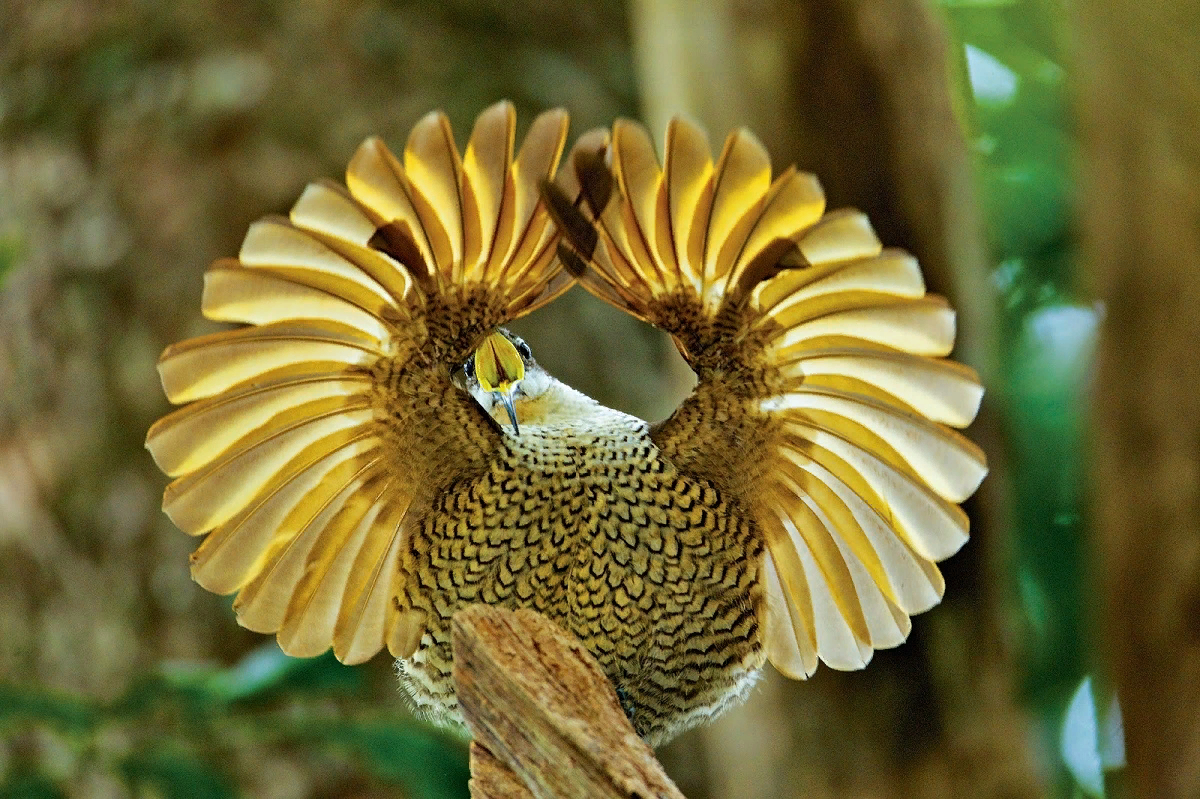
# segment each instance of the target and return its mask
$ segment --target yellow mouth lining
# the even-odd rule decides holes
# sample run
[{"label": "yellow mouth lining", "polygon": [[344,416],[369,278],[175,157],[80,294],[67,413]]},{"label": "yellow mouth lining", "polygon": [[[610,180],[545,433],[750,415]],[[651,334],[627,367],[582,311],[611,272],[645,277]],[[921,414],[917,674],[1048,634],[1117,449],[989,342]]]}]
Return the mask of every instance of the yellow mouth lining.
[{"label": "yellow mouth lining", "polygon": [[517,384],[526,375],[523,360],[511,341],[501,333],[495,332],[488,336],[475,352],[474,367],[475,376],[483,390],[498,396],[505,406],[513,425],[514,434],[520,434],[513,402],[513,397]]}]

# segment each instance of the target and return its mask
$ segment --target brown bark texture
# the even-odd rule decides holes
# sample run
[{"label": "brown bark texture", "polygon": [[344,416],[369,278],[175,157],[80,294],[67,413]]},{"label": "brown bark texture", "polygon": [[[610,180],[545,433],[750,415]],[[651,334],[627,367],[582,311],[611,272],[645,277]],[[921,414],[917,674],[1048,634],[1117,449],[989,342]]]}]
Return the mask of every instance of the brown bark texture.
[{"label": "brown bark texture", "polygon": [[640,797],[684,798],[655,759],[653,751],[633,730],[608,679],[583,645],[533,610],[511,611],[491,606],[476,605],[456,614],[453,624],[454,678],[457,699],[473,736],[471,796],[475,799],[506,797],[629,799]]},{"label": "brown bark texture", "polygon": [[1128,781],[1135,796],[1169,799],[1200,796],[1200,390],[1200,272],[1196,264],[1200,233],[1200,2],[1146,3],[1129,0],[1072,5],[1079,34],[1079,112],[1083,168],[1080,204],[1084,271],[1107,308],[1098,361],[1093,408],[1093,518],[1099,593],[1106,603],[1101,635],[1125,722]]},{"label": "brown bark texture", "polygon": [[516,774],[487,749],[476,741],[472,741],[470,748],[470,761],[471,779],[469,783],[471,799],[525,799],[532,796],[529,790]]}]

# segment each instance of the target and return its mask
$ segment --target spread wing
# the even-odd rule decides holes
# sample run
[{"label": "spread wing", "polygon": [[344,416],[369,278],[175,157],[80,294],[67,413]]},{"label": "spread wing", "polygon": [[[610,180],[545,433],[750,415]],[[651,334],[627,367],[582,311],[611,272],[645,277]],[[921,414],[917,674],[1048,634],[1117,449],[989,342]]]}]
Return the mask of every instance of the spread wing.
[{"label": "spread wing", "polygon": [[424,619],[400,613],[392,600],[402,544],[449,459],[484,460],[502,434],[481,409],[451,383],[450,372],[492,328],[547,303],[574,283],[554,257],[555,229],[539,199],[538,182],[553,175],[564,145],[568,116],[557,110],[538,116],[514,159],[514,110],[502,102],[481,113],[461,158],[444,114],[430,113],[413,128],[401,162],[376,138],[362,144],[348,167],[346,185],[310,184],[286,218],[267,218],[252,225],[236,259],[219,260],[206,273],[202,309],[207,318],[249,325],[167,347],[158,364],[165,392],[180,408],[151,427],[146,443],[159,467],[175,479],[166,489],[163,510],[187,533],[206,536],[192,557],[193,577],[216,593],[238,593],[235,608],[244,627],[275,633],[286,653],[315,656],[331,646],[343,662],[362,662],[386,645],[396,657],[410,655],[420,638]]},{"label": "spread wing", "polygon": [[936,563],[957,551],[968,538],[968,520],[957,504],[973,493],[987,471],[983,452],[951,428],[968,426],[976,414],[983,391],[973,370],[948,360],[955,336],[955,315],[942,298],[926,294],[917,261],[903,251],[883,249],[865,216],[853,209],[828,213],[816,178],[790,168],[773,179],[767,153],[750,132],[732,134],[714,164],[704,132],[679,119],[668,128],[661,168],[646,130],[627,120],[581,137],[558,184],[544,191],[573,251],[563,255],[588,291],[670,332],[700,379],[693,395],[653,433],[657,445],[683,470],[701,473],[733,491],[753,516],[764,538],[765,640],[768,657],[779,670],[792,677],[810,676],[820,660],[838,669],[862,668],[875,649],[895,646],[907,638],[911,616],[938,603],[945,587]]}]

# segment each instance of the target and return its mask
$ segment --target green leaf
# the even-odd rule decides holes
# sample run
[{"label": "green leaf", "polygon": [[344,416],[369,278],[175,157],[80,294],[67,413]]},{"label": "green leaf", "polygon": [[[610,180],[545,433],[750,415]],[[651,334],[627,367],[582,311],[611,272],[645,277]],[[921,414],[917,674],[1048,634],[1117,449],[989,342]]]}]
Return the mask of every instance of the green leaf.
[{"label": "green leaf", "polygon": [[335,750],[347,751],[362,763],[365,768],[382,780],[402,785],[414,799],[455,799],[468,797],[467,783],[470,778],[466,748],[463,743],[425,725],[401,721],[334,721],[311,723],[297,731],[298,736]]},{"label": "green leaf", "polygon": [[15,718],[26,718],[48,722],[63,728],[77,730],[89,729],[96,724],[99,713],[98,708],[90,702],[74,697],[56,694],[48,691],[30,690],[7,684],[0,684],[0,723]]},{"label": "green leaf", "polygon": [[48,776],[38,773],[20,769],[15,771],[0,785],[0,799],[63,799],[65,795]]},{"label": "green leaf", "polygon": [[315,658],[304,659],[288,657],[272,642],[252,651],[236,664],[227,668],[219,668],[211,665],[183,662],[163,664],[156,673],[138,681],[119,705],[125,714],[142,712],[150,704],[161,700],[179,702],[196,712],[216,711],[234,704],[267,701],[285,696],[308,695],[352,695],[361,691],[364,681],[360,669],[341,665],[331,653]]},{"label": "green leaf", "polygon": [[152,788],[168,799],[231,799],[239,795],[231,780],[214,765],[203,760],[173,744],[168,743],[162,746],[137,753],[124,760],[120,766],[121,773],[136,788]]},{"label": "green leaf", "polygon": [[142,675],[134,680],[126,692],[110,709],[113,714],[127,718],[150,714],[156,707],[166,704],[177,706],[187,713],[198,716],[219,712],[225,705],[222,699],[206,689],[206,682],[217,669],[193,664],[166,664],[153,673]]},{"label": "green leaf", "polygon": [[23,253],[23,241],[17,233],[9,231],[0,233],[0,290],[4,286],[7,276]]},{"label": "green leaf", "polygon": [[365,668],[345,665],[337,660],[332,652],[313,658],[294,658],[280,653],[287,661],[278,681],[268,686],[264,685],[255,696],[300,695],[344,695],[361,694],[366,685]]},{"label": "green leaf", "polygon": [[990,219],[989,236],[994,254],[999,259],[1039,253],[1060,241],[1067,230],[1068,188],[1060,169],[1041,160],[1033,159],[1015,163],[984,166],[980,173],[986,210]]},{"label": "green leaf", "polygon": [[214,676],[209,683],[210,689],[234,701],[263,700],[296,695],[351,695],[361,692],[365,683],[362,669],[341,664],[331,652],[314,658],[296,658],[285,655],[273,642],[250,654],[235,666]]},{"label": "green leaf", "polygon": [[236,701],[262,696],[280,685],[304,661],[298,661],[286,655],[272,642],[257,648],[249,653],[233,666],[207,676],[203,684],[205,689],[223,701]]}]

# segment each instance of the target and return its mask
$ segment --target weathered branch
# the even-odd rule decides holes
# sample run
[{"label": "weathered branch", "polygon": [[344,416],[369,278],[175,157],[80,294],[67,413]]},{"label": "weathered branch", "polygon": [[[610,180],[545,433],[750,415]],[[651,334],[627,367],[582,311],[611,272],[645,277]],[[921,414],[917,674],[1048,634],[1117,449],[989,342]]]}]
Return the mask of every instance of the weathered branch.
[{"label": "weathered branch", "polygon": [[455,615],[453,626],[454,676],[458,701],[475,740],[471,753],[471,794],[474,799],[509,797],[600,797],[684,799],[654,757],[651,748],[636,734],[622,710],[613,687],[585,648],[542,615],[530,610],[510,611],[477,604]]}]

